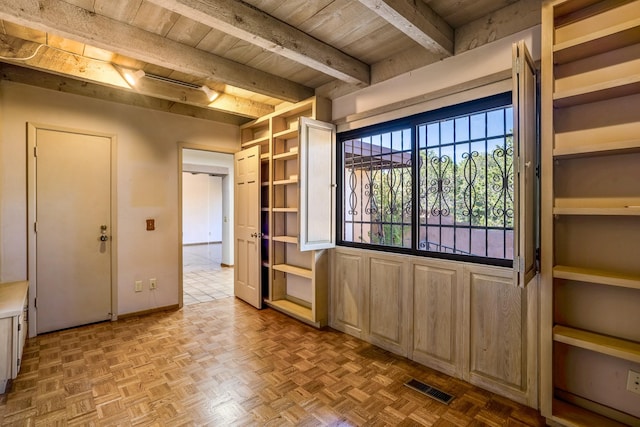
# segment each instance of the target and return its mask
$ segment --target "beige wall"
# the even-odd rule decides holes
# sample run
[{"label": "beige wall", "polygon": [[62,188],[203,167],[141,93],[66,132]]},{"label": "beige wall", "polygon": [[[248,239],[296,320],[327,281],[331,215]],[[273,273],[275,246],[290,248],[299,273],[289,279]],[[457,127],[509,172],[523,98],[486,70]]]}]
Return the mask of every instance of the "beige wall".
[{"label": "beige wall", "polygon": [[[179,264],[178,181],[178,141],[229,149],[238,149],[239,129],[234,126],[113,103],[7,82],[0,83],[0,282],[27,279],[27,263],[26,122],[32,122],[113,134],[117,135],[117,259],[117,277],[118,305],[116,309],[120,315],[178,303]],[[158,289],[153,293],[147,290],[140,293],[134,293],[134,280],[146,280],[152,277],[158,278]],[[145,231],[145,218],[156,218],[156,232]]]},{"label": "beige wall", "polygon": [[[512,44],[520,40],[524,40],[534,60],[540,60],[540,25],[534,27],[464,53],[449,58],[344,96],[334,99],[332,104],[333,120],[338,120],[339,132],[399,118],[480,97],[488,96],[487,91],[497,93],[509,90],[509,85],[492,88],[487,87],[489,81],[487,77],[510,71],[512,66]],[[456,96],[446,96],[448,88],[456,87],[459,91],[471,81],[478,81],[485,85],[485,90],[467,91]],[[343,120],[349,125],[342,125]]]}]

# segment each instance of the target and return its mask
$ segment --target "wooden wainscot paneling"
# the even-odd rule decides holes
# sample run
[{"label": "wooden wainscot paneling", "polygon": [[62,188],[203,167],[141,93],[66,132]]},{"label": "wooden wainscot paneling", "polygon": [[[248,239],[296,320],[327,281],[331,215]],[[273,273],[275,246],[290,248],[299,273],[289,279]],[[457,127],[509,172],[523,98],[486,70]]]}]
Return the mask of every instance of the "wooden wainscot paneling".
[{"label": "wooden wainscot paneling", "polygon": [[458,348],[457,341],[459,325],[458,314],[458,280],[460,276],[458,269],[433,267],[424,265],[413,264],[413,325],[412,352],[410,358],[428,366],[454,376],[460,376],[457,352]]},{"label": "wooden wainscot paneling", "polygon": [[526,361],[527,349],[527,299],[525,290],[514,285],[511,269],[474,268],[473,272],[465,267],[465,306],[469,308],[465,316],[466,329],[465,352],[469,369],[465,376],[468,381],[472,383],[523,403],[527,403],[527,365]]},{"label": "wooden wainscot paneling", "polygon": [[369,290],[368,294],[369,310],[369,336],[370,342],[383,348],[403,356],[408,356],[407,335],[407,329],[410,324],[409,311],[406,306],[408,293],[405,278],[406,263],[398,257],[387,257],[383,258],[372,255],[369,259]]},{"label": "wooden wainscot paneling", "polygon": [[365,281],[363,269],[364,263],[363,255],[360,253],[351,253],[345,252],[338,250],[333,251],[334,279],[332,282],[331,295],[332,304],[331,311],[332,315],[331,326],[341,331],[357,337],[362,338],[365,313],[364,297]]}]

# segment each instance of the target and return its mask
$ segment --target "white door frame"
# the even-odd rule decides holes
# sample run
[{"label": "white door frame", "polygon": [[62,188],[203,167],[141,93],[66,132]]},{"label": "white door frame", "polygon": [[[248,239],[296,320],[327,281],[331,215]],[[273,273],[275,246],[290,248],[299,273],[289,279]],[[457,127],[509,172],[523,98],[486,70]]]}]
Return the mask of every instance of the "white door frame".
[{"label": "white door frame", "polygon": [[183,308],[183,273],[184,275],[183,266],[183,194],[183,149],[187,149],[234,155],[233,154],[240,150],[227,147],[205,145],[185,142],[178,142],[178,242],[179,264],[178,308]]},{"label": "white door frame", "polygon": [[109,246],[111,261],[111,320],[117,320],[118,307],[117,302],[117,219],[117,180],[116,175],[117,167],[116,146],[117,142],[116,135],[74,128],[28,122],[27,128],[27,216],[28,244],[27,248],[29,291],[29,337],[37,336],[37,320],[35,302],[37,291],[37,265],[35,256],[37,241],[34,226],[36,219],[36,165],[34,152],[38,130],[46,130],[82,134],[107,138],[110,140],[111,166],[111,242]]}]

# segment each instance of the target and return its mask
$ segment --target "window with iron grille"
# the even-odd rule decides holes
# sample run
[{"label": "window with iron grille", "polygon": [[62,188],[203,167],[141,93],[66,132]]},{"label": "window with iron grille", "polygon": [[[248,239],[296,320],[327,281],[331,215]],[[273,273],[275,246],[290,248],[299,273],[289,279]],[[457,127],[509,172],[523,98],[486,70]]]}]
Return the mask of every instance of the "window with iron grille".
[{"label": "window with iron grille", "polygon": [[498,265],[510,265],[513,257],[514,207],[513,135],[513,113],[511,97],[510,93],[418,115],[384,124],[340,134],[340,200],[339,214],[342,226],[338,240],[345,245],[456,259],[464,259]]}]

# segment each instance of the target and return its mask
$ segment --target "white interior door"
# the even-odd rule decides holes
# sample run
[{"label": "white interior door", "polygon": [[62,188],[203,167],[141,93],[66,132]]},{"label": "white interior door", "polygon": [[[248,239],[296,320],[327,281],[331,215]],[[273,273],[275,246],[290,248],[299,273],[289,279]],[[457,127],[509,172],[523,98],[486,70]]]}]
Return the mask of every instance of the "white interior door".
[{"label": "white interior door", "polygon": [[35,246],[35,277],[30,277],[31,282],[35,280],[37,333],[41,333],[110,319],[112,315],[111,256],[111,137],[30,126],[30,144],[33,148],[35,190]]},{"label": "white interior door", "polygon": [[261,240],[260,217],[261,208],[260,195],[260,148],[256,146],[235,154],[235,236],[235,246],[234,291],[235,296],[258,308],[262,308],[262,299],[260,273],[260,244]]}]

